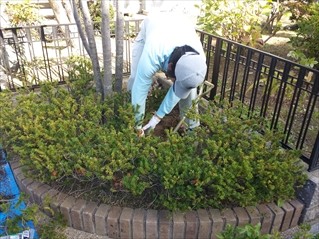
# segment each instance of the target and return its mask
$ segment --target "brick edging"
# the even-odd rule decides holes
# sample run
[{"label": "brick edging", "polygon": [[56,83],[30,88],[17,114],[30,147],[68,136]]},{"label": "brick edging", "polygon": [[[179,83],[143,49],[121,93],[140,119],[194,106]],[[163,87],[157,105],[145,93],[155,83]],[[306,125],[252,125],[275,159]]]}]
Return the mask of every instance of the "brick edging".
[{"label": "brick edging", "polygon": [[82,199],[77,199],[72,196],[67,195],[52,188],[46,184],[38,182],[26,177],[22,171],[22,168],[18,161],[10,162],[14,175],[20,190],[26,193],[30,197],[30,201],[40,205],[49,197],[51,210],[62,214],[70,227],[90,233],[104,236],[106,235],[111,238],[130,238],[134,239],[149,238],[208,238],[215,239],[217,234],[225,228],[226,224],[230,224],[236,226],[242,226],[249,223],[254,225],[261,222],[261,230],[264,234],[276,231],[284,231],[297,226],[304,206],[305,205],[296,199],[286,202],[280,207],[273,203],[260,204],[256,206],[227,208],[222,210],[216,209],[201,209],[185,212],[177,212],[171,213],[166,210],[156,210],[139,208],[135,209],[124,207],[113,206],[86,201]]}]

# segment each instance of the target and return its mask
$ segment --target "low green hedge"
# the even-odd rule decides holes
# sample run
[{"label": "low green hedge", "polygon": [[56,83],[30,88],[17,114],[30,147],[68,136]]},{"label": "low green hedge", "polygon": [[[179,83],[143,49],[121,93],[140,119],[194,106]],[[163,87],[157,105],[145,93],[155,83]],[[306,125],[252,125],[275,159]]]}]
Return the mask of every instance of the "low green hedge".
[{"label": "low green hedge", "polygon": [[[153,198],[153,207],[174,210],[194,209],[198,208],[255,205],[256,203],[287,200],[294,197],[295,188],[303,184],[305,180],[305,175],[299,163],[299,152],[291,150],[283,150],[279,143],[281,135],[268,130],[263,119],[252,116],[248,117],[245,108],[240,104],[216,104],[211,102],[199,116],[191,112],[189,117],[199,117],[203,125],[189,134],[181,135],[167,129],[165,138],[157,137],[151,134],[139,139],[134,130],[134,112],[127,93],[115,94],[101,103],[94,90],[90,87],[88,77],[62,87],[47,84],[42,86],[40,93],[20,91],[16,96],[10,92],[1,92],[0,97],[0,128],[1,142],[8,150],[19,155],[22,164],[29,168],[30,176],[47,183],[61,182],[71,178],[80,182],[99,182],[114,191],[120,190],[137,197],[146,192]],[[153,94],[157,97],[162,94]]]}]

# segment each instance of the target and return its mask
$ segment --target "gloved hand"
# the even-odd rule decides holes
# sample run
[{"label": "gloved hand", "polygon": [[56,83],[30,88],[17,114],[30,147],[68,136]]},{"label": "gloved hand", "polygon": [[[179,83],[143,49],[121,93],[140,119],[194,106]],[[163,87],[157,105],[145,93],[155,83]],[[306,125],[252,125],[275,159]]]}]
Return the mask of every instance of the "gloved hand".
[{"label": "gloved hand", "polygon": [[136,131],[138,137],[143,137],[144,135],[144,130],[141,128],[139,129],[134,130]]},{"label": "gloved hand", "polygon": [[144,132],[145,131],[147,131],[151,129],[154,129],[156,126],[161,120],[160,116],[159,118],[156,114],[154,114],[150,121],[143,127]]}]

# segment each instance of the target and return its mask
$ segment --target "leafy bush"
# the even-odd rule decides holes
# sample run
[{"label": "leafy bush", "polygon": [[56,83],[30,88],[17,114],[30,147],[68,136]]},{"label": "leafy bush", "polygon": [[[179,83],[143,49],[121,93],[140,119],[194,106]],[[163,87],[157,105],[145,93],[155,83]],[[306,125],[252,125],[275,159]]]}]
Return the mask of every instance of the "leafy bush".
[{"label": "leafy bush", "polygon": [[262,12],[262,7],[260,3],[253,0],[240,0],[232,1],[220,0],[214,1],[206,0],[202,0],[201,6],[196,5],[200,10],[200,14],[198,18],[198,24],[200,28],[210,33],[216,34],[231,40],[253,46],[257,46],[258,41],[261,37],[261,21],[260,16]]},{"label": "leafy bush", "polygon": [[10,22],[12,26],[16,27],[19,26],[27,26],[36,24],[40,22],[41,18],[40,19],[38,12],[37,14],[38,8],[36,5],[31,3],[30,0],[24,0],[23,2],[19,3],[9,3],[9,1],[6,3],[5,12],[8,16]]},{"label": "leafy bush", "polygon": [[[244,226],[239,227],[235,227],[231,225],[227,224],[225,230],[218,234],[217,237],[219,239],[283,239],[285,238],[281,236],[279,232],[275,232],[271,234],[262,234],[261,231],[261,224],[259,223],[255,225],[248,224]],[[315,235],[309,232],[310,228],[309,224],[301,224],[296,233],[292,236],[289,238],[296,239],[318,239],[319,235]]]},{"label": "leafy bush", "polygon": [[[101,12],[101,1],[103,0],[97,0],[99,1],[91,2],[89,4],[89,11],[93,21],[94,29],[100,32],[101,30],[102,13]],[[114,31],[115,27],[114,16],[115,16],[115,12],[112,4],[109,5],[109,9],[110,27],[111,31]]]},{"label": "leafy bush", "polygon": [[[5,236],[9,234],[17,234],[24,230],[30,229],[28,224],[30,221],[37,222],[37,217],[36,219],[35,213],[38,209],[36,205],[29,206],[24,208],[24,194],[17,199],[7,198],[0,195],[0,212],[6,218],[0,218],[3,220],[0,225],[1,229],[0,233],[0,237]],[[22,207],[23,205],[23,210],[17,210]]]},{"label": "leafy bush", "polygon": [[[297,34],[295,37],[291,37],[290,39],[293,47],[302,52],[303,52],[308,59],[314,58],[317,63],[319,60],[318,54],[319,48],[319,30],[318,26],[319,16],[319,3],[314,3],[309,6],[309,14],[301,18],[297,21],[298,29],[296,30]],[[318,68],[318,63],[315,67]]]},{"label": "leafy bush", "polygon": [[[263,127],[263,120],[253,117],[245,118],[244,108],[240,105],[229,106],[225,105],[221,106],[211,103],[206,111],[199,116],[203,126],[188,135],[182,137],[167,131],[167,140],[159,143],[144,157],[140,157],[135,162],[134,170],[124,178],[124,185],[137,194],[148,188],[156,187],[160,204],[172,210],[177,209],[203,208],[212,206],[219,208],[236,205],[243,206],[251,205],[261,202],[276,200],[285,200],[294,196],[294,185],[304,183],[304,176],[301,168],[298,164],[298,151],[285,151],[280,147],[279,140],[281,136]],[[261,126],[265,129],[263,135],[259,133]]]},{"label": "leafy bush", "polygon": [[[257,117],[248,117],[242,104],[229,105],[225,104],[218,105],[211,102],[199,116],[190,112],[190,117],[199,117],[203,125],[185,136],[167,130],[165,138],[150,136],[138,138],[134,130],[134,113],[127,93],[117,94],[101,103],[94,90],[87,86],[91,84],[92,78],[85,76],[76,81],[72,81],[65,87],[57,87],[50,85],[43,85],[40,93],[30,92],[20,92],[16,97],[11,93],[0,93],[0,133],[3,145],[20,156],[22,164],[29,168],[32,176],[44,182],[62,181],[67,184],[69,179],[74,179],[80,182],[98,182],[109,187],[113,191],[126,191],[136,196],[146,193],[152,196],[155,208],[166,208],[171,210],[210,207],[245,206],[265,202],[285,200],[294,197],[294,187],[301,185],[305,179],[302,168],[298,164],[298,152],[284,150],[280,147],[279,140],[281,136],[266,129],[264,121]],[[102,121],[102,111],[105,115],[105,121]],[[263,134],[258,133],[262,127]]]},{"label": "leafy bush", "polygon": [[225,230],[218,235],[217,236],[218,239],[271,239],[280,238],[276,236],[272,236],[268,234],[264,235],[261,234],[261,225],[260,223],[256,225],[254,225],[248,224],[243,227],[235,227],[228,224],[226,226]]}]

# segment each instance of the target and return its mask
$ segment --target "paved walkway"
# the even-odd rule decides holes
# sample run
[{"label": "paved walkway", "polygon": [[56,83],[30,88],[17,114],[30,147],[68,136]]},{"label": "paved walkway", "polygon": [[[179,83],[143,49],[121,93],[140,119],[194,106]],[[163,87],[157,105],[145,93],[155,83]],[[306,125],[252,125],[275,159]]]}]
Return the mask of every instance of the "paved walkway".
[{"label": "paved walkway", "polygon": [[[67,236],[68,239],[112,239],[106,236],[100,236],[91,234],[81,231],[73,229],[74,228],[67,227],[65,232]],[[293,228],[286,231],[281,234],[283,238],[284,239],[292,239],[294,234],[298,231],[298,227],[294,228]],[[319,218],[312,226],[310,232],[312,232],[314,234],[319,234]]]}]

